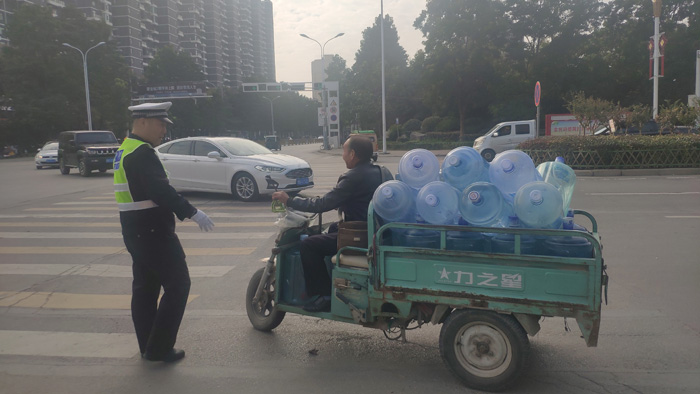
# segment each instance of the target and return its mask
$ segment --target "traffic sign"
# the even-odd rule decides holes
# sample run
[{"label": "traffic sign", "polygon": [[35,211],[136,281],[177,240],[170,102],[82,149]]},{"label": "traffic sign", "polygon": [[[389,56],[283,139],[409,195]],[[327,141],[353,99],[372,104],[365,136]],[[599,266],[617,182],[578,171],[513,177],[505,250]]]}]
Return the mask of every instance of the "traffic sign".
[{"label": "traffic sign", "polygon": [[535,106],[538,107],[539,107],[540,103],[541,91],[541,86],[539,81],[537,81],[535,87],[534,94],[534,98]]}]

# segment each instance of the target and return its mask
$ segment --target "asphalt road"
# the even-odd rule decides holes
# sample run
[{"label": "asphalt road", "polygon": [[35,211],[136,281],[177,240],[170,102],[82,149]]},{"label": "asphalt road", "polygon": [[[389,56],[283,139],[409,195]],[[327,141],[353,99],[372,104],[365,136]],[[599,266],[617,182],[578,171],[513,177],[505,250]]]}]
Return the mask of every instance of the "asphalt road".
[{"label": "asphalt road", "polygon": [[[121,242],[118,214],[112,198],[111,173],[82,178],[76,174],[61,176],[57,170],[36,170],[31,159],[0,160],[0,383],[0,393],[225,393],[383,393],[422,392],[459,393],[472,392],[461,385],[443,365],[438,352],[439,325],[408,332],[408,344],[386,340],[380,331],[350,325],[291,315],[270,335],[253,330],[245,313],[244,294],[248,281],[272,246],[276,229],[269,199],[244,204],[224,195],[189,193],[184,195],[216,220],[216,232],[203,234],[189,221],[178,227],[193,277],[191,296],[177,343],[187,351],[187,357],[175,366],[141,361],[128,309],[130,293],[130,259]],[[610,280],[609,304],[604,306],[598,348],[587,348],[574,321],[568,321],[571,332],[566,332],[563,318],[545,319],[540,334],[530,338],[533,350],[529,370],[512,393],[699,393],[700,385],[700,175],[629,177],[579,177],[571,206],[591,212],[598,220]],[[282,148],[282,152],[306,158],[314,168],[316,186],[306,194],[319,195],[332,188],[345,166],[338,155],[319,152],[317,144]],[[400,154],[380,155],[379,162],[396,172]]]}]

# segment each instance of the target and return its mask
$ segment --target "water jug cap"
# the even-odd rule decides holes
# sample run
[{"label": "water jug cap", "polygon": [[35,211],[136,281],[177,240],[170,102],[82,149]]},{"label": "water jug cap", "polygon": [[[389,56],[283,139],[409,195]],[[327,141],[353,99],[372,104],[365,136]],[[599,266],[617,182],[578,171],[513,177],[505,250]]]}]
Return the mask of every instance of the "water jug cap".
[{"label": "water jug cap", "polygon": [[573,217],[568,217],[564,218],[562,225],[562,228],[565,230],[573,230],[574,226],[574,224]]},{"label": "water jug cap", "polygon": [[469,200],[475,205],[481,202],[482,200],[480,193],[477,191],[470,191],[468,195]]},{"label": "water jug cap", "polygon": [[565,163],[565,159],[563,157],[559,156],[557,158],[556,156],[555,162],[564,163]]},{"label": "water jug cap", "polygon": [[543,200],[542,194],[540,190],[532,190],[530,193],[530,200],[533,205],[538,205],[542,204]]},{"label": "water jug cap", "polygon": [[572,218],[574,217],[574,213],[573,209],[568,209],[566,213],[566,217],[570,217]]},{"label": "water jug cap", "polygon": [[414,168],[418,169],[423,167],[423,159],[419,156],[415,156],[414,158],[413,156],[412,163]]},{"label": "water jug cap", "polygon": [[509,173],[513,171],[515,167],[514,163],[511,160],[505,159],[501,162],[501,166],[503,170],[505,173]]},{"label": "water jug cap", "polygon": [[437,206],[439,203],[439,198],[433,194],[429,194],[425,197],[425,201],[429,206],[433,207]]},{"label": "water jug cap", "polygon": [[383,196],[387,198],[391,198],[394,194],[392,187],[386,186],[382,188],[381,192]]},{"label": "water jug cap", "polygon": [[457,166],[460,164],[460,160],[459,157],[455,156],[452,156],[448,158],[448,164],[452,166]]},{"label": "water jug cap", "polygon": [[519,218],[516,216],[508,216],[508,223],[509,227],[517,227],[520,225]]}]

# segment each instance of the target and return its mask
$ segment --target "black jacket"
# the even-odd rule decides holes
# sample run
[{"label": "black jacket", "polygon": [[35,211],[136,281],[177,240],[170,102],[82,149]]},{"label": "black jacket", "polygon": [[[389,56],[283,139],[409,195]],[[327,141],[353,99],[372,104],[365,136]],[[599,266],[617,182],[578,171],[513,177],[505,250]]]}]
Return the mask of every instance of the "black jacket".
[{"label": "black jacket", "polygon": [[288,207],[301,211],[319,213],[337,209],[343,214],[345,221],[367,221],[367,212],[369,204],[375,191],[383,181],[394,179],[386,168],[374,165],[369,162],[359,164],[341,175],[335,187],[329,192],[321,197],[308,198],[296,197],[287,201]]},{"label": "black jacket", "polygon": [[[165,169],[150,144],[145,144],[140,146],[121,161],[128,181],[130,193],[135,201],[152,200],[159,206],[157,207],[143,210],[120,212],[120,218],[123,234],[137,234],[141,232],[154,230],[160,232],[172,233],[175,229],[175,224],[173,213],[181,220],[192,217],[197,211],[187,200],[177,193],[169,183]],[[132,135],[128,137],[146,142],[138,136]]]}]

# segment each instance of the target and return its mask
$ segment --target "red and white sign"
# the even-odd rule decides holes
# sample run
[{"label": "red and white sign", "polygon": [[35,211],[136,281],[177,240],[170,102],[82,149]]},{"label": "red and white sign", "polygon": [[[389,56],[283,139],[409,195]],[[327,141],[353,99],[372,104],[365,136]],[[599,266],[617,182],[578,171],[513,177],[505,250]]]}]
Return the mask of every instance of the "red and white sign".
[{"label": "red and white sign", "polygon": [[582,127],[573,114],[548,114],[546,117],[545,123],[546,136],[557,136],[578,135],[582,134]]}]

